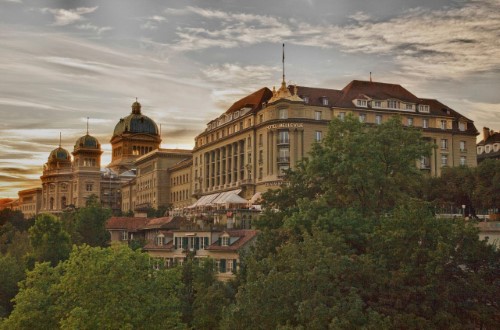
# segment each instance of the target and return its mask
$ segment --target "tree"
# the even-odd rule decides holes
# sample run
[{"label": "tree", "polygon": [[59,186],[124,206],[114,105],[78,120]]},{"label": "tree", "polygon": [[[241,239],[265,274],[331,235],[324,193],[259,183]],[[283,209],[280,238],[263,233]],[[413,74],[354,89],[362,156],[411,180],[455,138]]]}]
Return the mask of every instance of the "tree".
[{"label": "tree", "polygon": [[491,159],[487,159],[480,163],[475,170],[475,174],[476,186],[473,201],[478,208],[491,209],[498,213],[500,206],[500,161]]},{"label": "tree", "polygon": [[95,195],[91,195],[86,202],[86,206],[75,211],[74,218],[75,224],[74,228],[79,238],[78,244],[87,244],[91,246],[99,246],[103,247],[108,245],[110,237],[108,232],[105,227],[106,221],[111,217],[112,213],[110,209],[102,207]]},{"label": "tree", "polygon": [[37,329],[131,329],[147,327],[149,329],[180,329],[185,328],[180,320],[180,310],[179,291],[182,287],[179,269],[173,269],[156,271],[151,267],[148,255],[131,250],[125,246],[114,246],[107,248],[83,246],[74,246],[69,259],[53,268],[47,263],[37,264],[34,271],[30,272],[26,280],[22,283],[20,293],[15,297],[16,305],[10,317],[1,325],[6,329],[32,328]]},{"label": "tree", "polygon": [[25,280],[20,283],[20,288],[19,292],[14,299],[15,307],[9,318],[0,323],[0,329],[33,329],[37,330],[54,329],[59,329],[55,306],[58,295],[52,288],[61,279],[60,267],[52,268],[48,262],[36,264],[34,270],[28,272]]},{"label": "tree", "polygon": [[10,256],[0,256],[0,317],[4,317],[8,315],[11,311],[13,306],[12,307],[11,299],[17,294],[18,290],[18,282],[24,279],[24,268],[22,264],[18,263],[16,259]]},{"label": "tree", "polygon": [[59,261],[67,259],[71,250],[71,242],[69,234],[63,229],[61,221],[51,214],[40,214],[36,219],[35,223],[29,230],[30,241],[34,251],[35,259],[40,262],[47,261],[51,262],[52,265],[56,265]]}]

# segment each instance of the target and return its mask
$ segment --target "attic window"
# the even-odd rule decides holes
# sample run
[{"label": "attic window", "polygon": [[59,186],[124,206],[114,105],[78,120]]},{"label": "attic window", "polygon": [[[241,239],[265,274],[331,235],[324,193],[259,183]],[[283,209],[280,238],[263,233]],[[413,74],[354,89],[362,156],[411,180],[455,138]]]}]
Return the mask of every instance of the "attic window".
[{"label": "attic window", "polygon": [[329,103],[328,99],[325,95],[323,98],[322,96],[322,105],[327,106]]},{"label": "attic window", "polygon": [[357,106],[363,107],[367,107],[367,101],[365,100],[357,100]]},{"label": "attic window", "polygon": [[374,101],[374,107],[379,108],[381,108],[381,101]]},{"label": "attic window", "polygon": [[229,237],[221,237],[221,245],[224,246],[229,246]]},{"label": "attic window", "polygon": [[467,125],[466,122],[464,122],[460,121],[459,124],[459,130],[461,131],[465,131],[467,129]]},{"label": "attic window", "polygon": [[419,111],[420,112],[429,113],[429,105],[419,105],[418,109]]},{"label": "attic window", "polygon": [[309,102],[309,97],[307,96],[303,96],[303,100],[305,104],[308,104]]},{"label": "attic window", "polygon": [[235,111],[234,113],[234,117],[235,119],[239,117],[239,111]]},{"label": "attic window", "polygon": [[399,103],[401,102],[394,100],[388,100],[387,102],[388,108],[397,109],[399,109]]}]

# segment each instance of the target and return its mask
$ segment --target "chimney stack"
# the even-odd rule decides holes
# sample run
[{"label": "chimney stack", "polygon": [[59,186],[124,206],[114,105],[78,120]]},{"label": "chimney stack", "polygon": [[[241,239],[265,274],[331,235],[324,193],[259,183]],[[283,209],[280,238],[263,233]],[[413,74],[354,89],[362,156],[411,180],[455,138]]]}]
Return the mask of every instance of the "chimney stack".
[{"label": "chimney stack", "polygon": [[487,127],[483,127],[483,140],[485,143],[488,138],[489,138],[490,134],[490,129]]}]

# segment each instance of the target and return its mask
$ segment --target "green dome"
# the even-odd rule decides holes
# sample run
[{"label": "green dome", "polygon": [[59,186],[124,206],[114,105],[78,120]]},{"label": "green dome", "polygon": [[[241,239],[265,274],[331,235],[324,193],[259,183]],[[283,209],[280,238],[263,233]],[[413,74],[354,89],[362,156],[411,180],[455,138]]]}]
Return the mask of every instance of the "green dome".
[{"label": "green dome", "polygon": [[80,137],[76,142],[74,148],[75,150],[79,148],[94,149],[99,149],[100,145],[97,139],[94,137],[87,134],[87,135]]},{"label": "green dome", "polygon": [[53,160],[62,161],[70,160],[70,155],[68,151],[60,147],[58,147],[51,152],[49,156],[49,161]]},{"label": "green dome", "polygon": [[120,120],[115,127],[113,136],[119,135],[125,133],[142,133],[146,134],[159,135],[157,126],[155,122],[150,118],[146,116],[141,114],[141,107],[140,103],[136,101],[132,105],[132,113],[126,117],[120,119]]}]

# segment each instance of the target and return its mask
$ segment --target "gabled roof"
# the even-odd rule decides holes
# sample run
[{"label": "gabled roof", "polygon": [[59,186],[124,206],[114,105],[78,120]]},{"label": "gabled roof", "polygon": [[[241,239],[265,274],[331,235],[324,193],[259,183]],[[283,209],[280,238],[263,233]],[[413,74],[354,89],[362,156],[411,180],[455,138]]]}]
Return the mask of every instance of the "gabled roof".
[{"label": "gabled roof", "polygon": [[419,103],[420,99],[410,92],[398,84],[394,84],[375,82],[368,81],[352,80],[347,86],[342,89],[340,98],[334,103],[334,106],[341,107],[353,107],[352,100],[357,99],[359,95],[365,95],[373,99],[380,100],[394,99],[414,103]]},{"label": "gabled roof", "polygon": [[126,230],[130,232],[133,232],[143,228],[147,224],[150,219],[142,217],[111,217],[106,223],[106,229],[111,230]]},{"label": "gabled roof", "polygon": [[272,91],[265,87],[235,102],[225,113],[228,114],[234,112],[243,108],[248,107],[252,109],[252,111],[258,110],[262,108],[262,103],[267,102],[273,95]]},{"label": "gabled roof", "polygon": [[240,237],[237,241],[230,245],[226,246],[220,246],[218,240],[205,249],[207,250],[212,251],[236,251],[248,243],[257,236],[258,232],[257,230],[227,230],[226,233],[231,237]]}]

